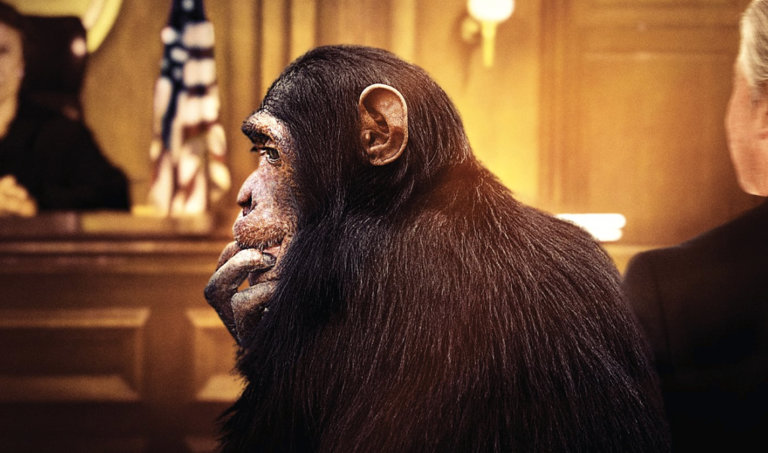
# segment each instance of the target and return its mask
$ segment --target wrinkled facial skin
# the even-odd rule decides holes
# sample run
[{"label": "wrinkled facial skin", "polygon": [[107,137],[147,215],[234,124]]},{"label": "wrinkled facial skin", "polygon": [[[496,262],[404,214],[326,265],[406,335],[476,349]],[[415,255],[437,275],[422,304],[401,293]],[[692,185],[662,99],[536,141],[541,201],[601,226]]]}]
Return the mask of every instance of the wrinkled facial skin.
[{"label": "wrinkled facial skin", "polygon": [[[222,251],[216,270],[205,289],[205,296],[239,344],[245,339],[267,310],[266,303],[274,292],[280,273],[280,263],[290,243],[296,229],[297,213],[296,192],[293,182],[293,160],[295,156],[290,134],[284,124],[264,111],[255,112],[244,122],[242,130],[250,139],[253,145],[252,152],[258,156],[257,167],[241,186],[236,202],[242,209],[233,226],[234,241]],[[239,292],[238,288],[247,279],[250,286]]]}]

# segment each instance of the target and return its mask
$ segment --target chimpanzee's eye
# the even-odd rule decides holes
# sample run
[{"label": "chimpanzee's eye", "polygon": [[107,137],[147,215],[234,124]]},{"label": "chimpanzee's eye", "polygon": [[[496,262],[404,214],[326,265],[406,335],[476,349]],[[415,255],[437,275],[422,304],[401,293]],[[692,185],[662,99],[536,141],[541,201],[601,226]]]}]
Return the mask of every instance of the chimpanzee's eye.
[{"label": "chimpanzee's eye", "polygon": [[268,162],[273,163],[277,163],[280,159],[280,155],[277,149],[268,147],[264,147],[266,148],[262,148],[262,152],[266,155]]},{"label": "chimpanzee's eye", "polygon": [[265,155],[269,163],[274,164],[278,163],[280,160],[280,156],[279,151],[275,148],[263,146],[255,146],[250,150],[253,152],[257,152],[261,155]]}]

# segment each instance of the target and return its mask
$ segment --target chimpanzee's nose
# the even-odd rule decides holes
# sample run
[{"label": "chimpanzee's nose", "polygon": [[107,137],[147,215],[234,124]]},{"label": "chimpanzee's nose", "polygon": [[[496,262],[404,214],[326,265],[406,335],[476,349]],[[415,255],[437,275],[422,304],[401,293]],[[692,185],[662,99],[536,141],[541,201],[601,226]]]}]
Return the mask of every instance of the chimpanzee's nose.
[{"label": "chimpanzee's nose", "polygon": [[243,188],[238,195],[237,203],[242,209],[242,213],[243,217],[247,216],[251,212],[254,210],[257,204],[254,200],[251,191]]}]

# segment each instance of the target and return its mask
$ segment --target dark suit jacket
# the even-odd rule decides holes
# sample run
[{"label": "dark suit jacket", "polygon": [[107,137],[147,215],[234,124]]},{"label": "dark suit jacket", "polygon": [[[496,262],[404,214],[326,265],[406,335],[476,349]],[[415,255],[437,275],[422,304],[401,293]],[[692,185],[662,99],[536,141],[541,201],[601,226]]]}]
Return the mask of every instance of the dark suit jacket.
[{"label": "dark suit jacket", "polygon": [[19,105],[18,113],[10,125],[6,136],[0,140],[0,175],[14,175],[19,183],[26,188],[37,202],[40,210],[80,210],[109,209],[126,210],[130,207],[128,181],[124,173],[109,162],[102,154],[87,127],[81,122],[71,120],[56,112],[22,98]]},{"label": "dark suit jacket", "polygon": [[678,246],[641,253],[630,261],[624,279],[625,291],[653,348],[676,451],[768,451],[768,201],[732,221]]}]

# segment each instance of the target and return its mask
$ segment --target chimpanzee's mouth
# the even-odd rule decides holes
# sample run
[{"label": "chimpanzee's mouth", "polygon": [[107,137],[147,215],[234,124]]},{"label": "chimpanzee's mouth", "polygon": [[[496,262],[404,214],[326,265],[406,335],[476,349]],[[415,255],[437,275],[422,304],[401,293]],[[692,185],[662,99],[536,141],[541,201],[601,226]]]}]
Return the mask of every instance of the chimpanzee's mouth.
[{"label": "chimpanzee's mouth", "polygon": [[264,248],[262,253],[270,255],[276,258],[280,251],[282,243],[282,241],[281,240],[278,244],[267,248]]},{"label": "chimpanzee's mouth", "polygon": [[256,241],[249,241],[245,242],[237,241],[237,245],[241,250],[246,249],[255,249],[260,251],[260,252],[269,254],[275,257],[279,252],[283,242],[283,237],[278,238],[255,242]]}]

